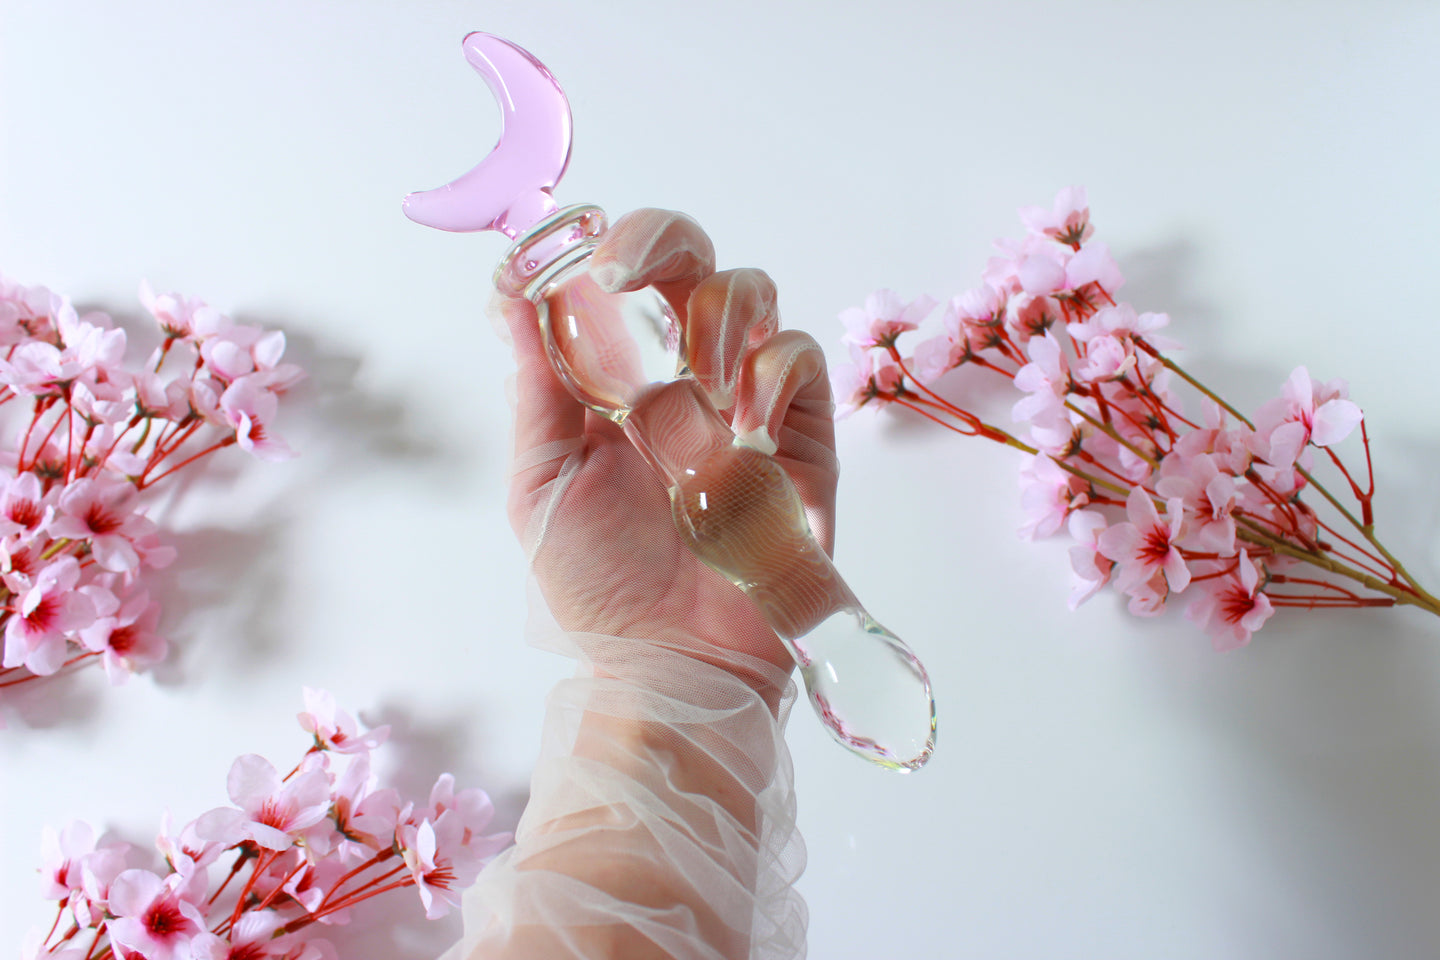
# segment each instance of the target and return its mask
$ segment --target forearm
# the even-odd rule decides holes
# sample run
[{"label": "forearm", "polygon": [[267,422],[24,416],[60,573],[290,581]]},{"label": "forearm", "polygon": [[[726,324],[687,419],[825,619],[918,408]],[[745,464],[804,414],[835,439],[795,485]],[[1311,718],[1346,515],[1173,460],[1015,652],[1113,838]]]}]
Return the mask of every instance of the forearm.
[{"label": "forearm", "polygon": [[544,745],[515,847],[483,875],[475,896],[486,901],[488,933],[473,946],[470,957],[688,957],[723,958],[796,956],[803,952],[805,906],[791,887],[803,866],[803,847],[795,830],[790,764],[781,732],[794,693],[785,672],[767,663],[690,640],[665,643],[570,633],[582,673],[551,692]]}]

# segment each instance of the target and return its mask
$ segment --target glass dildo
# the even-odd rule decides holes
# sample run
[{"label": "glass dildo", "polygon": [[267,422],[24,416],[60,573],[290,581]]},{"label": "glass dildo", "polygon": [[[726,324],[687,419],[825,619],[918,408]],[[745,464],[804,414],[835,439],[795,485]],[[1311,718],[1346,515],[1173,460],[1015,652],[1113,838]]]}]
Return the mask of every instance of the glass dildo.
[{"label": "glass dildo", "polygon": [[695,555],[746,593],[788,649],[800,669],[813,708],[835,740],[869,761],[897,770],[915,770],[929,759],[936,741],[935,707],[926,670],[906,645],[866,613],[815,539],[794,485],[779,464],[731,430],[686,366],[682,329],[668,303],[652,288],[622,294],[605,293],[589,274],[589,259],[608,225],[598,206],[557,207],[551,194],[568,164],[570,140],[569,102],[551,73],[528,52],[496,36],[474,32],[463,42],[466,58],[496,94],[505,124],[500,142],[479,165],[448,185],[406,197],[405,212],[415,221],[451,231],[497,229],[515,242],[494,274],[497,290],[534,302],[553,368],[572,394],[590,409],[620,425],[669,490],[676,530]]}]

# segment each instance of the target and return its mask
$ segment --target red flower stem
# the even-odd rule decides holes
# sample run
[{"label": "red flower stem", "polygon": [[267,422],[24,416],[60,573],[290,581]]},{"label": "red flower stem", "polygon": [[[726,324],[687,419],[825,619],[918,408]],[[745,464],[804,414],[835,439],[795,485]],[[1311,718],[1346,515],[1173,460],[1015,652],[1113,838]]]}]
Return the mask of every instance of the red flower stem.
[{"label": "red flower stem", "polygon": [[41,942],[43,944],[48,944],[58,928],[65,911],[66,905],[66,900],[57,901],[57,906],[56,915],[51,927],[47,932]]},{"label": "red flower stem", "polygon": [[[91,960],[93,954],[101,939],[101,931],[97,928],[83,960]],[[113,952],[107,945],[106,953]]]},{"label": "red flower stem", "polygon": [[[1368,505],[1369,497],[1366,492],[1361,490],[1358,484],[1351,475],[1348,469],[1331,447],[1322,448],[1337,469],[1350,487],[1352,495],[1363,507]],[[1373,475],[1370,481],[1373,488]]]},{"label": "red flower stem", "polygon": [[[401,863],[347,892],[337,900],[336,904],[347,904],[356,902],[358,895],[388,880],[398,874],[408,869],[405,863]],[[327,896],[327,900],[339,890],[341,884],[337,883]],[[335,904],[331,904],[329,909],[340,909]],[[326,902],[322,900],[322,908]]]},{"label": "red flower stem", "polygon": [[1339,584],[1313,578],[1297,577],[1284,574],[1270,575],[1269,582],[1274,583],[1297,583],[1333,591],[1340,594],[1345,598],[1356,600],[1366,599]]},{"label": "red flower stem", "polygon": [[[35,455],[32,459],[30,466],[26,469],[32,469],[39,457],[40,452],[44,450],[45,446],[50,442],[59,426],[60,422],[65,418],[65,414],[57,414],[57,415],[48,432],[38,445]],[[27,442],[30,433],[27,430]],[[22,452],[24,448],[22,445]]]},{"label": "red flower stem", "polygon": [[1245,529],[1237,529],[1237,537],[1267,547],[1275,553],[1292,557],[1359,583],[1400,603],[1419,607],[1440,617],[1440,601],[1423,592],[1413,590],[1403,585],[1388,583],[1357,570],[1321,553],[1299,549],[1280,537],[1274,536],[1260,529],[1247,517],[1236,517],[1240,522],[1245,524]]},{"label": "red flower stem", "polygon": [[1232,574],[1238,567],[1238,561],[1225,568],[1213,572],[1192,577],[1191,583],[1220,578]]},{"label": "red flower stem", "polygon": [[[1381,558],[1369,552],[1361,545],[1347,537],[1332,525],[1317,518],[1318,527],[1355,552],[1356,556],[1347,558],[1348,561],[1379,576],[1385,577],[1394,582],[1398,580],[1392,567]],[[1326,547],[1334,552],[1339,553],[1332,547]]]},{"label": "red flower stem", "polygon": [[980,424],[978,418],[958,407],[936,393],[919,381],[906,366],[897,348],[892,344],[887,348],[891,357],[908,380],[912,383],[933,402],[962,419],[966,420],[979,428]]},{"label": "red flower stem", "polygon": [[368,889],[375,883],[406,868],[402,866],[394,869],[382,877],[354,891],[327,907],[319,908],[307,919],[315,920],[381,894],[415,884],[415,878],[409,875],[398,881],[372,889]]},{"label": "red flower stem", "polygon": [[153,370],[154,374],[159,372],[168,354],[174,343],[178,338],[176,335],[167,335],[160,352]]},{"label": "red flower stem", "polygon": [[[159,462],[171,453],[175,447],[184,442],[193,432],[194,426],[180,421],[167,421],[156,438],[147,457],[147,465],[142,474],[147,473]],[[180,437],[178,441],[174,439]]]},{"label": "red flower stem", "polygon": [[1246,472],[1245,478],[1272,503],[1278,513],[1282,514],[1289,523],[1289,529],[1284,531],[1285,536],[1293,537],[1300,542],[1305,549],[1318,552],[1320,548],[1301,533],[1300,523],[1293,506],[1289,501],[1260,477],[1252,468]]},{"label": "red flower stem", "polygon": [[261,873],[268,868],[278,856],[278,852],[269,851],[255,855],[256,862],[251,874],[237,899],[235,908],[228,921],[228,925],[232,927],[244,911],[245,901]]},{"label": "red flower stem", "polygon": [[285,892],[284,887],[297,875],[310,864],[302,857],[300,861],[266,896],[262,901],[253,908],[257,911],[265,909],[275,900],[278,895]]},{"label": "red flower stem", "polygon": [[24,462],[25,452],[28,448],[33,431],[44,411],[49,409],[49,405],[53,402],[53,398],[47,398],[42,401],[37,401],[32,409],[30,422],[22,438],[17,455],[16,474],[29,469]]},{"label": "red flower stem", "polygon": [[980,436],[1000,442],[1005,441],[982,431],[983,424],[971,414],[964,411],[954,411],[948,408],[942,408],[944,412],[961,420],[966,424],[967,429],[946,421],[925,409],[926,406],[933,407],[939,406],[918,395],[915,400],[907,399],[905,394],[897,393],[890,395],[886,395],[886,399],[919,414],[948,429],[966,436]]},{"label": "red flower stem", "polygon": [[1368,489],[1362,501],[1364,509],[1364,520],[1367,525],[1373,525],[1373,516],[1371,510],[1371,504],[1375,491],[1375,478],[1371,456],[1371,449],[1368,438],[1368,431],[1366,421],[1362,418],[1360,425],[1361,429],[1362,443],[1365,454],[1368,483]]},{"label": "red flower stem", "polygon": [[235,436],[230,436],[190,456],[153,477],[148,479],[142,478],[137,484],[137,489],[143,489],[174,473],[191,463],[218,450],[236,443]]},{"label": "red flower stem", "polygon": [[1433,607],[1440,608],[1440,601],[1426,591],[1408,571],[1375,536],[1373,523],[1363,524],[1321,484],[1305,469],[1297,467],[1297,472],[1333,506],[1351,525],[1355,527],[1414,592],[1427,600],[1427,609]]},{"label": "red flower stem", "polygon": [[164,460],[174,454],[199,428],[204,421],[197,420],[183,426],[176,424],[174,430],[168,434],[163,434],[157,441],[149,456],[147,466],[142,475],[147,474]]},{"label": "red flower stem", "polygon": [[371,867],[376,866],[395,855],[395,848],[391,847],[380,851],[375,855],[339,878],[331,889],[321,900],[320,907],[325,906],[331,896],[335,895],[343,885],[353,878]]},{"label": "red flower stem", "polygon": [[123,430],[119,431],[112,441],[110,445],[99,459],[100,464],[106,463],[125,437],[143,419],[139,414],[135,414],[131,419]]},{"label": "red flower stem", "polygon": [[[87,659],[101,656],[99,651],[87,651],[66,661],[53,673],[43,676],[56,676],[61,671],[73,666]],[[17,679],[0,682],[0,690],[39,679],[41,675],[27,673],[26,675]]]},{"label": "red flower stem", "polygon": [[228,874],[206,903],[207,907],[213,905],[233,878],[242,870],[245,864],[253,855],[245,852],[242,848]]},{"label": "red flower stem", "polygon": [[1001,366],[992,362],[981,355],[972,353],[968,362],[985,369],[988,369],[1001,375],[1012,381],[1015,376],[1015,371],[1008,370]]},{"label": "red flower stem", "polygon": [[1165,414],[1165,406],[1153,392],[1148,382],[1136,371],[1138,386],[1131,384],[1129,377],[1123,375],[1116,381],[1121,384],[1143,405],[1150,410],[1154,425],[1137,423],[1132,416],[1128,418],[1147,434],[1156,427],[1164,430],[1172,446],[1176,438],[1176,434],[1169,424]]},{"label": "red flower stem", "polygon": [[74,441],[75,437],[74,420],[74,406],[67,402],[66,409],[66,426],[67,430],[66,449],[66,481],[67,485],[73,478],[74,466]]}]

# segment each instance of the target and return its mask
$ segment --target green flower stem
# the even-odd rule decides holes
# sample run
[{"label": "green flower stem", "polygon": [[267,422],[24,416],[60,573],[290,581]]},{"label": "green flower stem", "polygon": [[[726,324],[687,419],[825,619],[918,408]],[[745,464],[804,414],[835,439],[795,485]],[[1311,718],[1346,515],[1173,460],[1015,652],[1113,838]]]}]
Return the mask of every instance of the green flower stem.
[{"label": "green flower stem", "polygon": [[1286,555],[1359,583],[1368,588],[1391,597],[1398,603],[1417,606],[1440,617],[1440,601],[1422,590],[1414,590],[1399,586],[1354,569],[1324,554],[1299,548],[1264,530],[1252,521],[1242,516],[1237,518],[1244,528],[1236,532],[1240,538],[1267,548],[1276,553]]}]

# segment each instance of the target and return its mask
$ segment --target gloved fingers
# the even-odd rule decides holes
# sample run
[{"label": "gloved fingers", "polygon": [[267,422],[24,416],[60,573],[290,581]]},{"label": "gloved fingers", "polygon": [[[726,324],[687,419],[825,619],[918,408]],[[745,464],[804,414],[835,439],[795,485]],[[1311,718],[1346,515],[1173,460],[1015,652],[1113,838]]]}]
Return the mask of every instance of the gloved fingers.
[{"label": "gloved fingers", "polygon": [[799,330],[785,330],[777,333],[750,349],[744,356],[732,423],[735,433],[751,445],[777,456],[785,457],[783,426],[833,450],[834,442],[833,405],[823,349],[811,336]]},{"label": "gloved fingers", "polygon": [[834,451],[834,409],[824,354],[818,343],[803,331],[783,330],[748,350],[743,361],[732,422],[734,433],[752,446],[773,455],[786,468],[806,508],[809,523],[819,543],[829,552],[833,541],[833,518],[838,477],[838,460]]},{"label": "gloved fingers", "polygon": [[[490,304],[508,332],[516,361],[514,428],[512,472],[512,509],[521,501],[525,501],[557,476],[565,459],[584,442],[587,410],[571,396],[552,369],[540,331],[535,306],[526,300],[497,297]],[[524,524],[525,519],[512,516],[512,522]]]},{"label": "gloved fingers", "polygon": [[738,269],[713,274],[701,280],[690,295],[685,334],[687,364],[717,409],[726,410],[732,405],[744,355],[749,344],[762,342],[774,334],[779,326],[776,287],[766,272],[755,269]]},{"label": "gloved fingers", "polygon": [[591,259],[590,273],[600,287],[609,292],[633,291],[648,285],[654,286],[669,302],[683,324],[690,293],[703,278],[714,272],[715,254],[712,242],[696,222],[682,213],[656,209],[641,209],[620,217],[603,236]]}]

